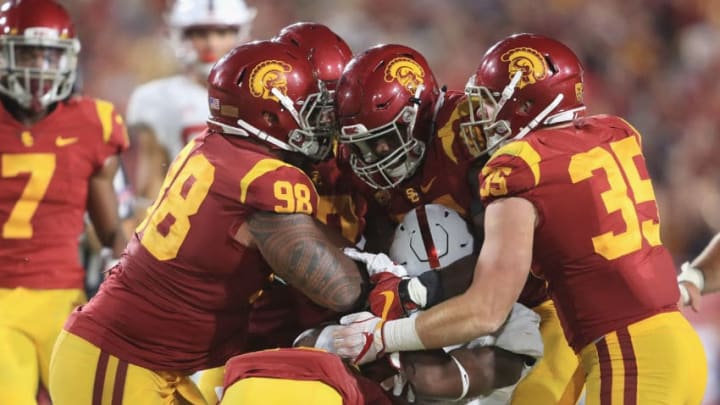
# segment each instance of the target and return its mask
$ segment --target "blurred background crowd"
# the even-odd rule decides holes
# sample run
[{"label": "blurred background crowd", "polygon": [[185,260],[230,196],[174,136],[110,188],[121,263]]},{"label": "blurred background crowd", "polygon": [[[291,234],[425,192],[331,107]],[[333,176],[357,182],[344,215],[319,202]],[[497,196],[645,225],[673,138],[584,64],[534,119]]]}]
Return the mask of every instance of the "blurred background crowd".
[{"label": "blurred background crowd", "polygon": [[[720,105],[720,81],[716,79],[720,66],[720,0],[510,0],[291,0],[245,0],[259,11],[252,29],[252,38],[265,39],[276,34],[281,27],[296,21],[315,21],[325,24],[338,33],[358,52],[374,44],[394,42],[411,46],[425,55],[439,80],[451,89],[462,89],[484,52],[492,43],[513,32],[534,32],[552,36],[568,44],[580,57],[586,68],[586,102],[591,113],[609,113],[623,116],[642,133],[645,154],[655,186],[663,224],[662,237],[678,264],[695,257],[720,227],[720,155]],[[179,68],[167,40],[164,16],[171,0],[74,0],[64,2],[74,18],[82,45],[80,87],[84,93],[112,101],[123,111],[133,88],[152,79],[172,73]],[[687,313],[700,332],[706,346],[711,367],[706,404],[720,404],[720,297],[706,297],[701,314]]]}]

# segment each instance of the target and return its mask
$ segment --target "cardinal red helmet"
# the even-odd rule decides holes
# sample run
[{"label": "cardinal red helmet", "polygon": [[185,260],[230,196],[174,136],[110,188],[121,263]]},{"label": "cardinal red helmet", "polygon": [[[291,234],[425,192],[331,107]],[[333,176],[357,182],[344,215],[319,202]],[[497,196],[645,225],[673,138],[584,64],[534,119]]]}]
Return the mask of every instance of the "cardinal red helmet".
[{"label": "cardinal red helmet", "polygon": [[76,79],[77,57],[80,47],[71,19],[65,9],[53,0],[14,0],[2,5],[0,9],[0,92],[16,101],[20,106],[27,109],[40,110],[69,96]]},{"label": "cardinal red helmet", "polygon": [[435,78],[424,57],[417,51],[406,46],[390,44],[373,47],[358,55],[349,63],[344,71],[335,93],[338,120],[341,130],[340,142],[350,147],[350,164],[354,172],[368,184],[376,189],[387,189],[393,187],[414,174],[424,155],[425,143],[428,138],[439,93]]},{"label": "cardinal red helmet", "polygon": [[209,126],[224,133],[245,136],[253,136],[271,144],[274,148],[301,153],[314,159],[324,159],[331,149],[332,132],[319,131],[308,124],[298,112],[306,102],[308,96],[319,91],[311,65],[302,53],[290,45],[269,41],[257,41],[237,47],[220,59],[211,70],[208,80],[209,106],[210,111]]},{"label": "cardinal red helmet", "polygon": [[324,25],[318,23],[304,22],[298,22],[290,25],[282,29],[274,39],[275,41],[284,42],[295,46],[302,51],[306,53],[309,60],[316,69],[317,78],[325,84],[329,90],[334,90],[345,66],[352,59],[352,52],[349,46],[341,37]]},{"label": "cardinal red helmet", "polygon": [[583,69],[575,53],[559,41],[540,35],[523,33],[510,36],[498,42],[486,52],[476,72],[469,80],[466,92],[471,103],[471,125],[480,125],[488,138],[487,147],[491,150],[503,140],[522,137],[535,127],[555,124],[571,120],[585,112],[583,101]]},{"label": "cardinal red helmet", "polygon": [[344,68],[352,57],[352,52],[344,40],[325,25],[307,22],[298,22],[283,28],[273,41],[285,43],[294,47],[306,55],[315,70],[316,77],[319,82],[320,92],[309,96],[300,112],[301,117],[315,129],[324,132],[337,132],[334,103],[334,91]]}]

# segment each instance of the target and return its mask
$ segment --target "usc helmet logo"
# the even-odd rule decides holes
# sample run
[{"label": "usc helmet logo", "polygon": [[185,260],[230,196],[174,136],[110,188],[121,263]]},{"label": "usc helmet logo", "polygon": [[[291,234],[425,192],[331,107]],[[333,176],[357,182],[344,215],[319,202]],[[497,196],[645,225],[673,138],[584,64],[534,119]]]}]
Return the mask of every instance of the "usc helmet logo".
[{"label": "usc helmet logo", "polygon": [[544,57],[535,49],[524,47],[512,49],[504,53],[501,57],[501,61],[509,62],[509,78],[511,79],[517,71],[522,71],[522,76],[516,88],[521,89],[526,86],[537,82],[546,78],[549,69]]},{"label": "usc helmet logo", "polygon": [[285,74],[292,71],[291,65],[285,62],[276,60],[268,60],[260,63],[254,67],[250,75],[249,81],[251,94],[255,97],[259,97],[276,101],[279,101],[277,97],[271,93],[271,89],[276,88],[287,96],[287,79]]},{"label": "usc helmet logo", "polygon": [[425,73],[422,67],[415,61],[406,57],[399,57],[391,60],[388,64],[385,70],[384,80],[389,83],[396,80],[413,96],[419,85],[424,84],[424,79]]}]

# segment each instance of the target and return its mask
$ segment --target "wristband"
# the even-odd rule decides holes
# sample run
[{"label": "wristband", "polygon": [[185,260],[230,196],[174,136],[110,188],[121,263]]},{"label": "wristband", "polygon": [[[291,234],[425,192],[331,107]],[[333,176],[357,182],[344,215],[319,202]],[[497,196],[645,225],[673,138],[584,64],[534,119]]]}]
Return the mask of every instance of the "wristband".
[{"label": "wristband", "polygon": [[462,392],[459,397],[454,400],[459,401],[465,398],[469,390],[470,385],[470,381],[469,376],[466,370],[460,362],[454,356],[450,355],[450,356],[456,365],[460,373],[461,380],[462,384]]},{"label": "wristband", "polygon": [[681,272],[677,278],[678,283],[683,282],[688,282],[694,285],[702,292],[704,288],[704,276],[703,272],[699,269],[693,266],[688,262],[686,262],[681,265]]},{"label": "wristband", "polygon": [[419,276],[417,278],[422,285],[426,288],[426,305],[422,308],[430,308],[443,300],[443,291],[441,273],[443,271],[431,270],[430,271],[426,271]]},{"label": "wristband", "polygon": [[419,307],[424,308],[427,304],[427,289],[423,283],[417,278],[412,278],[407,282],[406,288],[409,299]]}]

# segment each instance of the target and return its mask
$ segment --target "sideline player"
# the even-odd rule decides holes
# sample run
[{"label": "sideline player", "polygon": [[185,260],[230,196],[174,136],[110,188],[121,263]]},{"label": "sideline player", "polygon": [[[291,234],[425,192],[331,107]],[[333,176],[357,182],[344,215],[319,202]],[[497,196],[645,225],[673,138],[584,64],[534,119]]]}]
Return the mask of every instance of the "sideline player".
[{"label": "sideline player", "polygon": [[117,202],[112,183],[121,152],[129,145],[123,120],[110,102],[72,94],[77,72],[77,61],[80,44],[69,15],[61,5],[52,0],[24,0],[5,3],[0,14],[0,44],[3,65],[0,80],[0,176],[0,404],[35,404],[39,381],[47,387],[49,363],[54,342],[72,309],[85,302],[84,281],[85,275],[79,260],[79,239],[83,231],[83,218],[86,210],[102,245],[110,247],[118,257],[126,242],[117,213]]},{"label": "sideline player", "polygon": [[[348,311],[364,300],[365,280],[355,264],[329,240],[313,216],[317,211],[317,193],[309,177],[290,162],[325,158],[331,150],[331,131],[308,125],[302,114],[314,115],[312,110],[299,110],[309,95],[319,92],[311,64],[294,48],[277,42],[261,41],[239,46],[217,62],[209,76],[209,130],[186,146],[172,164],[159,195],[144,221],[140,224],[121,259],[93,299],[72,314],[56,344],[50,375],[50,393],[56,405],[92,403],[102,398],[113,398],[117,404],[162,404],[170,398],[195,404],[206,403],[189,376],[196,371],[220,366],[233,356],[245,352],[251,304],[263,293],[273,273],[320,305],[338,311]],[[313,133],[313,137],[298,136]]]},{"label": "sideline player", "polygon": [[189,140],[206,130],[206,121],[209,113],[207,102],[207,77],[213,64],[222,56],[238,45],[248,40],[252,23],[256,14],[256,9],[247,6],[243,0],[175,0],[167,17],[170,39],[183,71],[176,75],[151,81],[136,88],[130,96],[126,113],[129,133],[137,156],[134,167],[129,170],[134,187],[138,206],[136,210],[140,220],[159,190],[169,164]]}]

